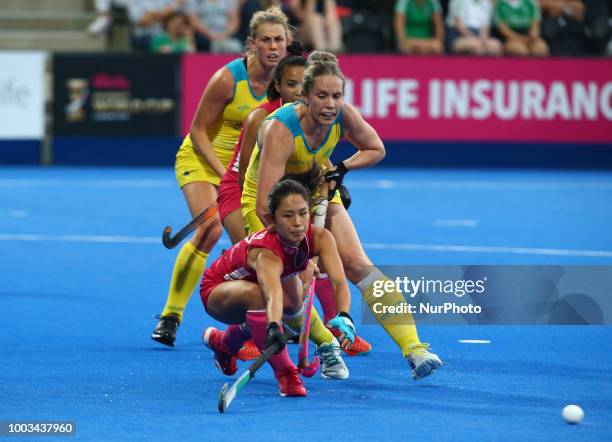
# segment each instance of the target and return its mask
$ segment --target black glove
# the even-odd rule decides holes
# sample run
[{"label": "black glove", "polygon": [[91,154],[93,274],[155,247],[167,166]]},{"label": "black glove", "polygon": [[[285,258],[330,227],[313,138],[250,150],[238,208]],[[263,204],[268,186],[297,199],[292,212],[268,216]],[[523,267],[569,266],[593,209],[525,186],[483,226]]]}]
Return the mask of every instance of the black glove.
[{"label": "black glove", "polygon": [[328,199],[331,200],[335,192],[335,190],[339,189],[342,184],[344,176],[348,171],[346,167],[343,162],[340,162],[335,165],[335,169],[325,173],[324,177],[327,182],[334,182],[334,187],[329,189],[330,191]]},{"label": "black glove", "polygon": [[341,198],[342,203],[345,209],[348,210],[350,206],[352,201],[351,196],[346,186],[342,184],[339,190]]},{"label": "black glove", "polygon": [[285,346],[285,340],[284,335],[278,324],[276,322],[272,322],[268,325],[267,330],[266,345],[266,349],[274,344],[278,343],[279,347],[275,354],[279,354],[283,350]]}]

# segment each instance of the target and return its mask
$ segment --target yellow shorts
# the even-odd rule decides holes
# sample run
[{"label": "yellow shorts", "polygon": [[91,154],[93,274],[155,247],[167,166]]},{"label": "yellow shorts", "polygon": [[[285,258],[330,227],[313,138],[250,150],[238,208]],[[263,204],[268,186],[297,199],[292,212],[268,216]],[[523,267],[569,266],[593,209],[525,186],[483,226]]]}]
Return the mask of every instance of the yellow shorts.
[{"label": "yellow shorts", "polygon": [[[264,226],[256,212],[256,198],[243,193],[241,200],[241,208],[246,232],[249,234],[254,233],[264,228]],[[337,190],[329,204],[342,204],[340,194]]]},{"label": "yellow shorts", "polygon": [[256,212],[256,207],[255,198],[243,195],[243,197],[241,200],[241,206],[242,212],[246,233],[249,234],[256,232],[264,228],[264,226]]},{"label": "yellow shorts", "polygon": [[[176,155],[175,168],[175,175],[180,188],[189,183],[202,181],[211,183],[215,186],[219,186],[220,178],[205,160],[198,153],[189,136],[186,136]],[[220,149],[215,149],[215,153],[225,168],[231,159],[232,154]]]}]

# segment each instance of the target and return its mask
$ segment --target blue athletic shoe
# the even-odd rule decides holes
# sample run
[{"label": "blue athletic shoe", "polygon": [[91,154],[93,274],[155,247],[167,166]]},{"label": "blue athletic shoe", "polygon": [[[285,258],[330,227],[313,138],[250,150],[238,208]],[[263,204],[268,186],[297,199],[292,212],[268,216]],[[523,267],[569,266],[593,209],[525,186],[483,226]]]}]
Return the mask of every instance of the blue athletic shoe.
[{"label": "blue athletic shoe", "polygon": [[327,344],[320,344],[314,354],[320,358],[321,368],[321,376],[326,379],[328,378],[335,379],[347,379],[349,376],[349,371],[340,354],[340,347],[334,338],[334,342]]}]

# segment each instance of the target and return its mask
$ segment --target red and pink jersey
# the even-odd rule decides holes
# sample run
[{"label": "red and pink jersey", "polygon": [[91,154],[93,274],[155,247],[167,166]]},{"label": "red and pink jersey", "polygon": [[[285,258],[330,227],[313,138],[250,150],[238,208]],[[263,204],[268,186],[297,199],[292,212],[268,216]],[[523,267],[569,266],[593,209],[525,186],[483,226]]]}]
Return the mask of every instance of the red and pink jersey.
[{"label": "red and pink jersey", "polygon": [[[222,179],[227,181],[238,182],[238,178],[240,155],[240,149],[244,135],[244,125],[238,139],[235,145],[234,150],[233,156],[229,163],[228,167]],[[257,107],[267,110],[269,114],[270,114],[280,107],[281,107],[281,100],[280,98],[271,102],[266,102]]]},{"label": "red and pink jersey", "polygon": [[304,270],[313,254],[313,236],[312,227],[310,224],[302,242],[297,246],[284,243],[276,233],[269,227],[248,236],[224,252],[204,273],[201,287],[215,285],[225,281],[238,280],[257,281],[256,271],[248,265],[247,258],[248,252],[254,248],[263,248],[271,250],[282,260],[283,266],[282,278],[294,275]]}]

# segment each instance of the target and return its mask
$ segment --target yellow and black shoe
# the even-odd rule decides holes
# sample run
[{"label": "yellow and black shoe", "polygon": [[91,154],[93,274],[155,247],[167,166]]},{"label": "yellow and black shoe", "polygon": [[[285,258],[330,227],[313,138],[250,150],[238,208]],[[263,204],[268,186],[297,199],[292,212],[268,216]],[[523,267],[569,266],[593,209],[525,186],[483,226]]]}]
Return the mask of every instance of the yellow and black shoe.
[{"label": "yellow and black shoe", "polygon": [[167,346],[174,347],[174,343],[176,338],[176,333],[180,323],[179,317],[176,313],[171,313],[164,316],[158,316],[156,317],[159,321],[154,330],[151,336],[152,339]]}]

